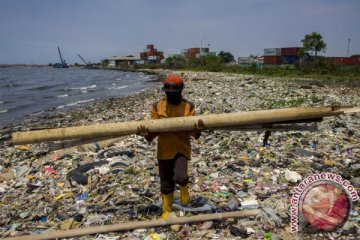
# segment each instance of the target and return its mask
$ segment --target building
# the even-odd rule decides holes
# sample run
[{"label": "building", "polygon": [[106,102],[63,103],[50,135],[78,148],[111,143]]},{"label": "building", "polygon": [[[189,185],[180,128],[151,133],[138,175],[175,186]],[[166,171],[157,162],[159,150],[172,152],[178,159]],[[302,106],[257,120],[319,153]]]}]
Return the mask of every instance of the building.
[{"label": "building", "polygon": [[156,64],[160,64],[161,62],[164,58],[164,52],[162,51],[158,51],[156,48],[155,49],[153,44],[148,44],[144,50],[140,54],[140,62],[138,63]]},{"label": "building", "polygon": [[136,62],[141,60],[133,56],[112,56],[110,57],[105,59],[106,64],[107,62],[107,67],[113,68],[117,68],[119,67],[132,65]]}]

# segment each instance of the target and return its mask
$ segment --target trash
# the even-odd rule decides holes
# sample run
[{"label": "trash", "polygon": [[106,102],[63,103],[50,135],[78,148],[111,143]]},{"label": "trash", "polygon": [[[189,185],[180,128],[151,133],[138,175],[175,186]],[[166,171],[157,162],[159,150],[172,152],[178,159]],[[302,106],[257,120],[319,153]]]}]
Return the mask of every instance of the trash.
[{"label": "trash", "polygon": [[72,218],[73,219],[69,219],[61,222],[60,227],[61,230],[66,230],[78,228],[80,227],[81,223],[76,221]]},{"label": "trash", "polygon": [[234,226],[235,225],[230,225],[229,228],[231,234],[235,236],[239,236],[243,238],[246,238],[250,236],[250,234],[248,234],[247,230],[243,228],[239,228]]},{"label": "trash", "polygon": [[209,221],[202,223],[199,227],[199,229],[204,230],[211,228],[213,224],[213,221]]},{"label": "trash", "polygon": [[42,216],[40,219],[41,222],[43,223],[47,222],[47,217],[46,216]]},{"label": "trash", "polygon": [[282,220],[278,217],[273,209],[267,206],[264,206],[260,209],[262,209],[266,216],[267,217],[271,219],[271,220],[275,222],[277,227],[282,227]]},{"label": "trash", "polygon": [[87,199],[88,197],[88,193],[86,192],[82,194],[75,197],[76,201],[83,201]]},{"label": "trash", "polygon": [[98,168],[94,168],[98,170],[100,174],[105,175],[109,173],[110,172],[110,168],[107,166],[102,166]]},{"label": "trash", "polygon": [[46,166],[45,168],[44,166],[44,172],[50,174],[57,174],[57,171],[50,166]]},{"label": "trash", "polygon": [[357,171],[355,170],[360,170],[360,164],[352,164],[350,167],[351,169]]},{"label": "trash", "polygon": [[302,179],[301,175],[296,172],[288,170],[287,168],[285,171],[285,179],[289,182],[295,183],[302,180]]},{"label": "trash", "polygon": [[264,234],[264,240],[272,240],[273,238],[273,234],[271,232],[267,232],[265,233]]},{"label": "trash", "polygon": [[179,232],[181,228],[181,225],[175,224],[176,225],[171,225],[171,227],[170,227],[172,231],[177,232]]},{"label": "trash", "polygon": [[238,209],[238,205],[239,205],[238,201],[236,199],[232,198],[229,202],[228,201],[224,207],[225,210],[230,211],[234,211]]},{"label": "trash", "polygon": [[254,199],[249,199],[251,200],[246,200],[242,202],[241,203],[241,207],[244,209],[255,209],[259,207],[258,201]]},{"label": "trash", "polygon": [[184,207],[178,204],[174,203],[173,204],[173,208],[186,212],[203,212],[212,211],[213,207],[208,204],[206,204],[200,207],[190,208],[192,207]]},{"label": "trash", "polygon": [[108,161],[97,161],[99,162],[88,163],[80,166],[75,169],[71,170],[68,174],[68,178],[75,181],[80,184],[85,185],[87,185],[88,181],[88,178],[84,174],[88,171],[95,168],[96,167],[101,166],[108,163]]},{"label": "trash", "polygon": [[248,193],[243,191],[239,191],[236,193],[236,197],[241,198],[248,196]]},{"label": "trash", "polygon": [[11,170],[9,170],[1,174],[0,175],[0,183],[5,181],[9,181],[15,179],[15,177],[16,177],[14,172]]},{"label": "trash", "polygon": [[151,234],[144,238],[144,240],[161,240],[162,239],[160,235],[156,233],[151,233]]}]

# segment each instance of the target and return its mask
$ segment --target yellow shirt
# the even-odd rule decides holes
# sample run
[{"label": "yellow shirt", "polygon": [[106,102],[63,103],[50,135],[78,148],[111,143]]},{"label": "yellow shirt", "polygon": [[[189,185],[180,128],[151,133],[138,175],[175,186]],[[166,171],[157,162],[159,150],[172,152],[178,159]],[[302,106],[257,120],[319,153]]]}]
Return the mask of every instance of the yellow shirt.
[{"label": "yellow shirt", "polygon": [[[161,133],[158,135],[157,156],[159,160],[167,160],[172,159],[178,154],[183,154],[186,158],[191,159],[191,153],[190,136],[196,137],[195,136],[196,133],[192,132],[168,132],[166,133]],[[192,116],[195,115],[195,105],[191,102],[187,100],[183,99],[179,105],[174,105],[167,102],[166,97],[163,98],[163,99],[153,104],[150,109],[152,119],[156,119],[176,117]]]}]

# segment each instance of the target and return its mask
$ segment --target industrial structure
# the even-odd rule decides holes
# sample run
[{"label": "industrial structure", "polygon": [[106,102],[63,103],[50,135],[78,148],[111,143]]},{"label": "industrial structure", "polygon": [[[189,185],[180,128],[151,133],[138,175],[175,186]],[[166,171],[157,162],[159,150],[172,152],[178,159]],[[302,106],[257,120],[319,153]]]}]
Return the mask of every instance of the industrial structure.
[{"label": "industrial structure", "polygon": [[155,47],[154,49],[154,44],[148,44],[147,46],[146,44],[146,49],[142,50],[144,51],[140,53],[140,61],[137,63],[142,64],[159,64],[162,62],[160,61],[164,59],[164,52],[162,51],[158,51]]},{"label": "industrial structure", "polygon": [[78,55],[81,60],[82,60],[85,65],[84,68],[89,69],[95,69],[96,68],[94,63],[93,65],[90,61],[86,62],[84,58],[79,54]]},{"label": "industrial structure", "polygon": [[105,59],[104,60],[105,64],[106,62],[107,67],[112,68],[127,67],[130,65],[131,65],[140,60],[140,59],[130,55],[131,56],[112,56]]},{"label": "industrial structure", "polygon": [[69,68],[69,67],[66,63],[64,59],[63,60],[62,55],[59,47],[56,48],[58,48],[58,52],[60,57],[61,63],[55,63],[53,67],[56,68]]}]

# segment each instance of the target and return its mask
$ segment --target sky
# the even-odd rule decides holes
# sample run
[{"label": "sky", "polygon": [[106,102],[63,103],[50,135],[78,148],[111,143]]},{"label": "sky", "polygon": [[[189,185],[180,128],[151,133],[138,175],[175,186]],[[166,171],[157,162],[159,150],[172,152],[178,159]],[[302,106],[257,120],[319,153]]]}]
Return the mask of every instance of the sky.
[{"label": "sky", "polygon": [[154,44],[159,51],[164,51],[165,56],[178,53],[185,48],[210,46],[210,51],[228,51],[236,57],[245,57],[251,54],[262,55],[264,48],[274,48],[303,46],[301,42],[305,35],[314,32],[320,32],[327,44],[327,51],[321,55],[330,56],[345,56],[350,45],[349,55],[360,54],[360,0],[354,0],[180,0],[60,0],[0,0],[0,64],[44,64],[60,62],[57,50],[58,45],[67,63],[82,63],[77,54],[82,55],[87,61],[98,62],[107,57],[133,55],[138,57],[147,44]]}]

